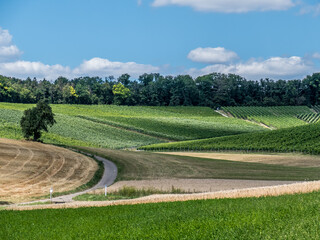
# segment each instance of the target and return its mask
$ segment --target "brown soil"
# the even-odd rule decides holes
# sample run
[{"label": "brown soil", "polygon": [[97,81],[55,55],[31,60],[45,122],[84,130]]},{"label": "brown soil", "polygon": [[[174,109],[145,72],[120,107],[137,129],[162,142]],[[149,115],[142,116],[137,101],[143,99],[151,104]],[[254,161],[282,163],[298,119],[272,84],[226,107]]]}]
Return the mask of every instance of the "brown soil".
[{"label": "brown soil", "polygon": [[94,174],[98,168],[97,163],[91,159],[83,155],[61,148],[50,145],[25,141],[20,141],[5,139],[0,139],[0,201],[17,202],[26,201],[39,196],[48,195],[51,186],[55,192],[62,192],[72,190],[90,181]]},{"label": "brown soil", "polygon": [[292,154],[288,153],[283,154],[279,153],[275,154],[259,154],[251,153],[253,154],[239,153],[226,153],[212,152],[208,153],[192,152],[161,152],[161,154],[165,154],[181,156],[186,156],[203,158],[214,159],[229,160],[233,161],[250,162],[282,165],[289,166],[312,167],[320,167],[320,156],[305,155],[296,153]]},{"label": "brown soil", "polygon": [[[182,190],[189,193],[202,192],[214,192],[218,191],[239,189],[248,188],[279,185],[294,183],[297,181],[278,181],[256,180],[244,180],[222,179],[160,179],[158,180],[143,180],[121,181],[117,182],[108,188],[108,192],[113,192],[119,190],[125,186],[129,187],[133,187],[137,189],[147,189],[151,188],[166,191],[171,191],[173,188]],[[88,193],[93,194],[103,194],[105,189],[98,189]]]}]

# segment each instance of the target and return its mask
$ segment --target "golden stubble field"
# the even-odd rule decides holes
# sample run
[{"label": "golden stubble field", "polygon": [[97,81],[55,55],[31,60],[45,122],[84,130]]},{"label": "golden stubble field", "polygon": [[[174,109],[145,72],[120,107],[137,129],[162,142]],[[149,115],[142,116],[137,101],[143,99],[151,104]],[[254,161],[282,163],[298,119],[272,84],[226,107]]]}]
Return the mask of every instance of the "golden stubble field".
[{"label": "golden stubble field", "polygon": [[98,167],[97,163],[93,160],[85,156],[66,149],[50,145],[39,143],[25,141],[21,141],[5,139],[0,139],[0,202],[18,202],[27,201],[39,196],[48,195],[51,186],[55,192],[62,192],[72,190],[86,183],[91,180]]}]

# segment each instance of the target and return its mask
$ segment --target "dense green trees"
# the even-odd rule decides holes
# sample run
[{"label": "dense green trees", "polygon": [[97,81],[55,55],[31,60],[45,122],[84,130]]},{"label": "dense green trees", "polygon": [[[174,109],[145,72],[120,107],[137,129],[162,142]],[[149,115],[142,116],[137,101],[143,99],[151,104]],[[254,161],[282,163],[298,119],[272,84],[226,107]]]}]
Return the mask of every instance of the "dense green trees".
[{"label": "dense green trees", "polygon": [[50,106],[44,100],[40,100],[35,107],[25,110],[20,122],[21,128],[25,138],[28,139],[33,136],[33,140],[36,141],[40,139],[41,135],[41,131],[45,130],[44,131],[48,132],[48,126],[53,126],[56,122],[54,118],[54,115]]},{"label": "dense green trees", "polygon": [[124,74],[115,79],[112,75],[104,79],[97,77],[82,77],[69,80],[61,76],[53,82],[48,81],[44,79],[40,81],[28,78],[25,80],[0,76],[0,101],[9,102],[35,103],[42,99],[48,99],[49,103],[88,104],[113,104],[136,105],[167,106],[187,105],[216,107],[221,106],[264,106],[287,105],[315,105],[320,104],[320,73],[316,73],[301,80],[292,80],[286,81],[282,80],[274,81],[266,78],[258,81],[247,80],[240,76],[232,74],[227,74],[214,73],[198,77],[194,79],[190,75],[164,76],[157,73],[153,74],[143,74],[137,80],[132,80],[128,74]]}]

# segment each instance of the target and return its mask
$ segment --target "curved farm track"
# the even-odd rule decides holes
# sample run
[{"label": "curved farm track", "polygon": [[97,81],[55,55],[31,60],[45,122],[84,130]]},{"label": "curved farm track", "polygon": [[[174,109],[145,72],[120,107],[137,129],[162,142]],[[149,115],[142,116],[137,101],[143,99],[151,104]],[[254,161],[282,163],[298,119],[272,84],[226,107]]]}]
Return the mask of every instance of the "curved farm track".
[{"label": "curved farm track", "polygon": [[51,187],[57,192],[63,192],[72,190],[90,181],[98,168],[97,163],[88,157],[65,149],[50,145],[32,142],[4,139],[0,139],[0,202],[20,202],[30,200],[34,197],[42,196],[48,194]]}]

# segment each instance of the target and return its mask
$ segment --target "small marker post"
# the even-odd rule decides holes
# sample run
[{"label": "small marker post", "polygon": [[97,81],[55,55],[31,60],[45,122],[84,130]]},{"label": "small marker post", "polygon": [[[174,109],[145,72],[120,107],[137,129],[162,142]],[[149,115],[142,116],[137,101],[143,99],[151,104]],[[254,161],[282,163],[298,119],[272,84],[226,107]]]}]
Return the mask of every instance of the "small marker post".
[{"label": "small marker post", "polygon": [[105,196],[107,196],[107,185],[105,185]]},{"label": "small marker post", "polygon": [[51,186],[50,191],[50,201],[52,204],[52,196],[53,190]]}]

